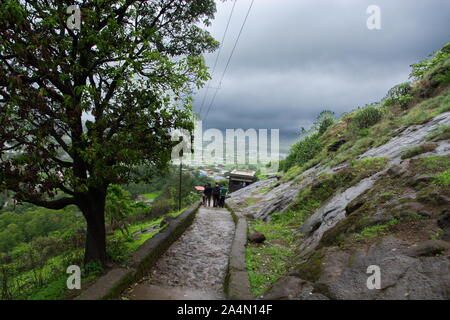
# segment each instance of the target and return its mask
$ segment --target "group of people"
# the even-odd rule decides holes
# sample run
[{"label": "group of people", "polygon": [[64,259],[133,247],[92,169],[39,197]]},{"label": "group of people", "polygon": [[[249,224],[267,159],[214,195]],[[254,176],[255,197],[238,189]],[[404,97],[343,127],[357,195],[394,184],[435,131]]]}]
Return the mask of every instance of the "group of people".
[{"label": "group of people", "polygon": [[225,205],[225,199],[227,195],[228,191],[228,189],[225,185],[221,185],[217,183],[214,187],[209,183],[204,187],[203,198],[203,205],[206,206],[211,206],[211,198],[213,201],[213,207],[218,207],[223,208]]}]

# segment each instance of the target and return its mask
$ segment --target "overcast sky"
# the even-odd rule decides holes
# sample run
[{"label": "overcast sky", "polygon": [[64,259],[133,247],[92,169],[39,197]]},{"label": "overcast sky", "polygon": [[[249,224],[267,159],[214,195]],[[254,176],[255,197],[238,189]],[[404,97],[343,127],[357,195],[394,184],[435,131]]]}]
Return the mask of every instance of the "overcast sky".
[{"label": "overcast sky", "polygon": [[[388,90],[395,85],[407,81],[411,65],[423,59],[450,41],[450,0],[256,0],[228,70],[206,121],[207,128],[255,128],[280,129],[281,143],[283,152],[297,138],[300,127],[309,127],[320,110],[329,109],[339,115],[383,98]],[[211,86],[217,86],[250,4],[252,0],[237,0],[235,10]],[[208,29],[219,42],[222,38],[234,1],[229,0],[224,3],[218,1],[216,18]],[[370,5],[378,5],[381,9],[381,30],[368,30],[366,23],[370,15],[365,12]],[[195,96],[194,109],[199,113],[206,88],[202,90]],[[202,120],[214,93],[214,89],[210,89],[202,114]],[[217,52],[206,56],[207,64],[212,68]]]}]

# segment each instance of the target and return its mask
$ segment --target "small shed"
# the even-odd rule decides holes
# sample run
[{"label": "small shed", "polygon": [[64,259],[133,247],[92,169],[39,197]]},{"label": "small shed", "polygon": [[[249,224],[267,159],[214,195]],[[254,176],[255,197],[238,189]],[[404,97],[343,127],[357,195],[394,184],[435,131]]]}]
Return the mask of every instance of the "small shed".
[{"label": "small shed", "polygon": [[257,181],[256,175],[256,171],[250,170],[238,169],[234,169],[229,175],[229,191],[230,193],[236,191],[249,185]]}]

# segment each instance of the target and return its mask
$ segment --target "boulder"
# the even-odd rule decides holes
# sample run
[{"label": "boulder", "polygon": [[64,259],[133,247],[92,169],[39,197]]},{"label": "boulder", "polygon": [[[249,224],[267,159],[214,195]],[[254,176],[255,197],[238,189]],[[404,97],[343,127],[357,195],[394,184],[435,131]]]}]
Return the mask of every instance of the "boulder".
[{"label": "boulder", "polygon": [[262,297],[263,300],[329,300],[327,297],[319,293],[314,293],[314,288],[312,283],[301,279],[298,276],[288,275],[283,277],[275,283],[272,286]]},{"label": "boulder", "polygon": [[257,243],[263,243],[266,239],[266,238],[263,233],[258,232],[254,232],[249,234],[248,239],[250,242]]},{"label": "boulder", "polygon": [[248,212],[243,215],[249,220],[254,220],[255,218],[254,214],[250,212]]},{"label": "boulder", "polygon": [[438,255],[445,251],[450,249],[450,244],[447,242],[439,240],[429,240],[418,244],[411,247],[405,252],[408,256],[413,257],[430,257]]},{"label": "boulder", "polygon": [[434,190],[427,193],[423,194],[420,195],[417,199],[419,202],[427,204],[439,205],[446,206],[450,206],[450,198],[446,197],[446,196],[441,194],[438,190]]},{"label": "boulder", "polygon": [[400,165],[400,164],[398,165],[394,165],[388,169],[387,174],[392,178],[398,178],[403,176],[407,173],[407,169],[405,165]]}]

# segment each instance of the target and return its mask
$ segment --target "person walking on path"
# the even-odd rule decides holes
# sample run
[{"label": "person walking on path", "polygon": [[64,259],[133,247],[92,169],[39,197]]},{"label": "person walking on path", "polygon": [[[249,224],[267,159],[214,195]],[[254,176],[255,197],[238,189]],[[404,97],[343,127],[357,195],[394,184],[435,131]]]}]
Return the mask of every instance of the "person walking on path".
[{"label": "person walking on path", "polygon": [[205,184],[203,188],[204,188],[202,194],[202,205],[205,206],[206,206],[206,202],[207,198],[205,194],[205,191],[207,187],[207,184]]},{"label": "person walking on path", "polygon": [[211,206],[211,198],[213,189],[210,183],[208,183],[205,187],[204,193],[205,203],[204,201],[204,206]]},{"label": "person walking on path", "polygon": [[226,185],[223,185],[220,190],[220,199],[219,206],[222,208],[224,208],[225,204],[225,199],[227,195],[228,191],[228,189]]},{"label": "person walking on path", "polygon": [[221,193],[220,186],[217,182],[216,185],[213,190],[213,203],[214,207],[218,207],[219,205],[220,197]]}]

